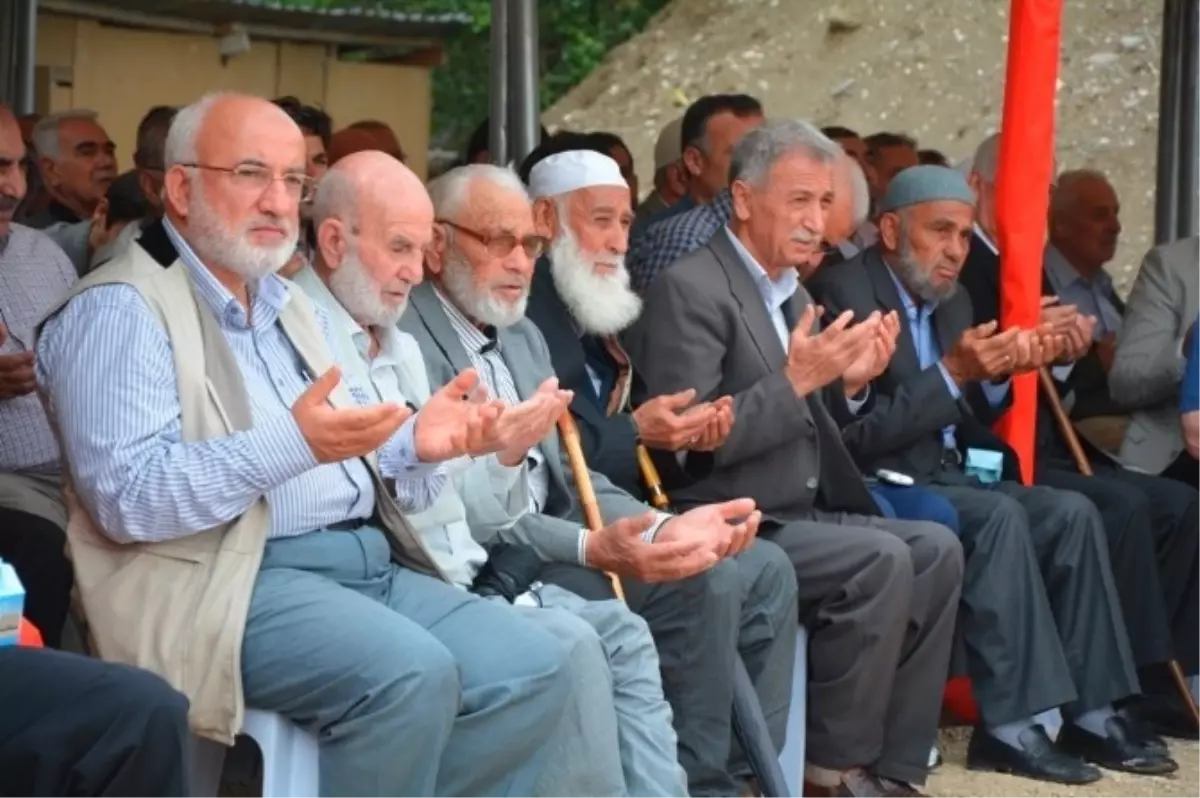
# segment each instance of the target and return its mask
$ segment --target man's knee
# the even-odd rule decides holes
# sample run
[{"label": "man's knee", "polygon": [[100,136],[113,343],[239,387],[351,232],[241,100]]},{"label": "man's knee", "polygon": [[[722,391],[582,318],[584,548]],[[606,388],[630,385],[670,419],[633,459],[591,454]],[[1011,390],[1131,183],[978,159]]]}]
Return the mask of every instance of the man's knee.
[{"label": "man's knee", "polygon": [[1052,509],[1047,515],[1046,521],[1056,525],[1059,534],[1106,546],[1106,542],[1103,519],[1094,503],[1081,493],[1065,490],[1054,490]]},{"label": "man's knee", "polygon": [[112,707],[118,707],[145,719],[147,727],[162,733],[187,730],[188,699],[156,674],[129,666],[113,664],[107,664],[103,679],[104,688],[96,691],[98,695],[103,695]]},{"label": "man's knee", "polygon": [[749,601],[760,606],[771,616],[793,615],[797,605],[798,587],[795,568],[781,547],[770,541],[759,539],[736,560],[743,580],[749,584]]}]

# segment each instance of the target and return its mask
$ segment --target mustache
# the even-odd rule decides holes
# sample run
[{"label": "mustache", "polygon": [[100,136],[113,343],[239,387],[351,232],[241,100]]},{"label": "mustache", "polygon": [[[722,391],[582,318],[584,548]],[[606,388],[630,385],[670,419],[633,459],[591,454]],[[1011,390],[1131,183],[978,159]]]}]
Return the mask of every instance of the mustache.
[{"label": "mustache", "polygon": [[15,211],[21,202],[21,198],[16,197],[9,195],[0,195],[0,212],[8,212]]},{"label": "mustache", "polygon": [[821,236],[813,232],[801,230],[792,233],[790,237],[791,241],[804,244],[820,244],[822,240]]}]

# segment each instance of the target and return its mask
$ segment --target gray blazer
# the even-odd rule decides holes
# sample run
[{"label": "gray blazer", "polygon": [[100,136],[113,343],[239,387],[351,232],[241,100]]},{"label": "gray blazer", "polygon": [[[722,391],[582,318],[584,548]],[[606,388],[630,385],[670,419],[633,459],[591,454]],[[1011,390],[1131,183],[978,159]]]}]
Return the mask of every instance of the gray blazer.
[{"label": "gray blazer", "polygon": [[[651,397],[695,388],[700,401],[727,395],[734,397],[735,422],[726,443],[711,455],[690,453],[685,466],[694,482],[671,490],[672,504],[683,507],[744,497],[753,497],[765,515],[779,521],[810,519],[815,509],[871,514],[880,514],[840,437],[838,424],[851,418],[839,382],[820,394],[799,399],[782,371],[786,356],[754,280],[726,233],[719,231],[706,246],[677,261],[648,288],[641,317],[626,335],[627,350]],[[784,307],[784,315],[793,323],[810,298],[802,287]]]},{"label": "gray blazer", "polygon": [[[496,536],[505,541],[528,545],[549,561],[578,563],[579,530],[585,522],[575,494],[573,474],[555,433],[547,437],[538,445],[550,470],[549,490],[546,504],[541,513],[526,512],[516,517],[500,513],[501,503],[496,503],[496,516],[486,520],[478,514],[471,518],[472,530],[477,539]],[[473,365],[430,283],[414,288],[399,326],[416,340],[421,350],[433,390],[446,384],[458,373]],[[498,331],[498,347],[511,373],[518,393],[523,399],[531,395],[544,380],[554,375],[547,346],[536,326],[526,319]],[[588,469],[605,524],[620,518],[647,512],[650,508],[613,485],[602,474]],[[490,529],[475,528],[489,522]]]},{"label": "gray blazer", "polygon": [[1111,396],[1118,404],[1131,410],[1131,418],[1119,455],[1123,463],[1151,473],[1160,473],[1178,457],[1184,447],[1179,420],[1179,390],[1185,363],[1181,342],[1197,316],[1200,261],[1200,239],[1192,237],[1153,248],[1146,255],[1129,297],[1118,338],[1116,355],[1108,379]]}]

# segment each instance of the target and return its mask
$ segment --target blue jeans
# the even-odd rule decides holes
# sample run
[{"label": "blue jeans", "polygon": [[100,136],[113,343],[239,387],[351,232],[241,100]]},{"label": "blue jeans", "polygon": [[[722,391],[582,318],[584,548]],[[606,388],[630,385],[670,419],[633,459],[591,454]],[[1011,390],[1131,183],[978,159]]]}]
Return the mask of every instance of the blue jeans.
[{"label": "blue jeans", "polygon": [[942,496],[919,486],[901,486],[886,484],[875,484],[870,487],[870,491],[886,517],[913,520],[929,521],[943,525],[958,535],[960,531],[958,513],[950,502]]}]

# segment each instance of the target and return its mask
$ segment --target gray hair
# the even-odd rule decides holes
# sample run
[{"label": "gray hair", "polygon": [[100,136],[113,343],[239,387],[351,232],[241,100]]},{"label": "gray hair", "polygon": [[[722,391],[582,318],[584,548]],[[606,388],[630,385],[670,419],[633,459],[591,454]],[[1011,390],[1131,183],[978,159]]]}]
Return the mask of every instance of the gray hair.
[{"label": "gray hair", "polygon": [[68,121],[95,121],[99,118],[97,112],[87,109],[73,109],[47,115],[37,122],[32,133],[32,140],[35,150],[39,157],[44,157],[57,162],[62,156],[59,130],[62,123]]},{"label": "gray hair", "polygon": [[516,172],[510,167],[504,167],[488,164],[468,164],[451,170],[429,183],[427,188],[437,218],[454,220],[461,212],[462,206],[471,183],[477,180],[485,181],[519,194],[528,201],[529,197],[528,191]]},{"label": "gray hair", "polygon": [[1059,175],[1051,194],[1049,214],[1052,218],[1057,217],[1070,209],[1076,199],[1074,190],[1080,183],[1092,181],[1102,182],[1111,186],[1109,179],[1102,171],[1088,168],[1077,169],[1065,171]]},{"label": "gray hair", "polygon": [[194,162],[197,158],[197,141],[199,133],[208,114],[219,100],[231,96],[230,92],[213,92],[205,95],[197,101],[180,109],[171,122],[164,147],[163,166],[166,170],[177,164]]},{"label": "gray hair", "polygon": [[312,206],[312,219],[314,226],[319,227],[326,219],[337,217],[349,226],[353,226],[356,220],[359,199],[357,183],[347,172],[330,168],[317,183]]},{"label": "gray hair", "polygon": [[857,230],[870,218],[870,204],[871,200],[869,186],[865,173],[858,161],[845,155],[849,163],[852,189],[852,215],[853,229]]},{"label": "gray hair", "polygon": [[767,123],[743,136],[732,151],[729,177],[731,182],[738,180],[760,188],[773,166],[785,156],[795,152],[800,152],[821,164],[831,164],[843,154],[843,150],[811,124],[801,120],[780,120]]},{"label": "gray hair", "polygon": [[1000,133],[995,133],[983,140],[976,150],[971,162],[970,171],[979,173],[983,180],[988,183],[994,183],[998,171],[1000,147]]}]

